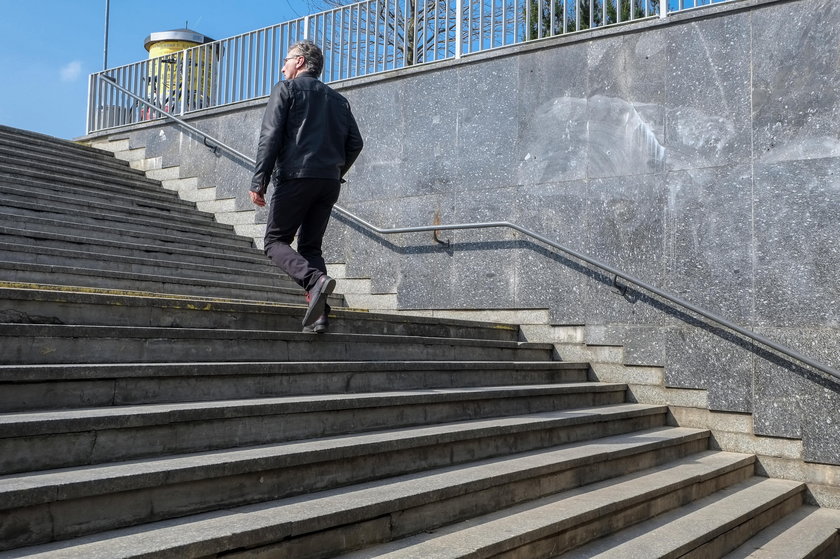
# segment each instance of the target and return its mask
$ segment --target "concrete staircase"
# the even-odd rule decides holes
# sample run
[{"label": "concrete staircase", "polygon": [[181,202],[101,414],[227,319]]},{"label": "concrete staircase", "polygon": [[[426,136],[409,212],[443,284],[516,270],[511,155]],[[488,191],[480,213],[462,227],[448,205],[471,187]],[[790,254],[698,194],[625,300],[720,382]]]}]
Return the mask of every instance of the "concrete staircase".
[{"label": "concrete staircase", "polygon": [[449,319],[377,314],[346,308],[340,295],[333,296],[332,333],[321,336],[301,333],[302,290],[275,271],[253,244],[108,153],[0,126],[0,534],[0,558],[235,557],[252,558],[417,557],[835,557],[838,551],[839,511],[805,505],[808,490],[804,483],[756,477],[754,455],[715,451],[708,431],[674,426],[666,407],[628,402],[624,383],[591,382],[588,364],[557,361],[553,345],[522,342],[516,326]]}]

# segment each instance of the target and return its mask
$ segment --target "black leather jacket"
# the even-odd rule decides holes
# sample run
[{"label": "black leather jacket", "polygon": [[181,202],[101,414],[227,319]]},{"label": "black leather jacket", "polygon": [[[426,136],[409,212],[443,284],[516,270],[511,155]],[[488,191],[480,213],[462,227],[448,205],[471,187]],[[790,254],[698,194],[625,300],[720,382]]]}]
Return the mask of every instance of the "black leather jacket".
[{"label": "black leather jacket", "polygon": [[258,146],[255,171],[250,190],[264,195],[272,175],[276,181],[299,178],[341,179],[356,159],[363,146],[363,141],[347,100],[309,73],[303,72],[292,80],[282,81],[275,85],[270,96],[263,119]]}]

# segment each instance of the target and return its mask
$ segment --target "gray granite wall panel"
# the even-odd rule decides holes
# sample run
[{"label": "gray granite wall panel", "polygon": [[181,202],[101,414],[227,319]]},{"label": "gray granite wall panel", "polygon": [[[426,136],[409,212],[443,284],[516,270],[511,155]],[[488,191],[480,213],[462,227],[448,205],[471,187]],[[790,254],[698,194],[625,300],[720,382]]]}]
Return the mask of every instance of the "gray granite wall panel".
[{"label": "gray granite wall panel", "polygon": [[[342,191],[341,204],[376,225],[386,227],[479,221],[512,221],[675,293],[682,298],[840,368],[840,280],[840,64],[840,2],[829,0],[758,1],[684,13],[670,21],[643,22],[617,31],[596,31],[507,50],[339,86],[352,104],[367,144]],[[624,344],[629,363],[665,365],[667,385],[708,390],[711,409],[754,413],[756,431],[769,436],[802,437],[809,460],[840,464],[840,430],[836,430],[839,380],[827,380],[632,288],[622,297],[607,276],[505,230],[443,232],[451,247],[438,246],[428,233],[381,237],[361,232],[336,218],[327,238],[327,257],[346,263],[349,276],[372,277],[375,291],[395,291],[401,308],[549,308],[554,323],[583,323],[589,343]],[[166,127],[136,133],[149,152],[176,162],[182,154],[222,193],[235,194],[242,209],[250,208],[245,189],[249,177]],[[257,101],[201,120],[245,153],[254,153],[262,105]]]},{"label": "gray granite wall panel", "polygon": [[363,180],[349,180],[350,184],[343,187],[341,202],[348,204],[357,201],[391,198],[406,194],[401,188],[404,162],[407,158],[403,139],[405,135],[404,110],[406,103],[404,96],[404,83],[400,81],[388,81],[373,86],[363,87],[345,92],[352,108],[365,142],[365,147],[351,170],[351,177],[363,177]]},{"label": "gray granite wall panel", "polygon": [[658,29],[649,33],[625,35],[589,43],[588,57],[587,125],[589,133],[587,156],[587,176],[591,178],[662,172],[664,167],[666,152],[664,144],[665,108],[665,65],[667,60],[664,33]]},{"label": "gray granite wall panel", "polygon": [[468,65],[458,69],[458,107],[455,117],[456,133],[452,149],[452,190],[470,191],[492,189],[510,186],[513,166],[499,165],[501,161],[510,160],[517,147],[516,142],[519,122],[517,116],[517,93],[518,57],[507,57],[482,65]]},{"label": "gray granite wall panel", "polygon": [[698,321],[694,327],[689,319],[665,331],[665,373],[666,384],[674,387],[707,389],[711,409],[745,413],[754,412],[753,389],[754,355],[746,344],[725,330],[705,321]]},{"label": "gray granite wall panel", "polygon": [[840,4],[834,0],[813,0],[805,2],[792,2],[753,11],[753,105],[756,157],[768,162],[827,157],[840,157],[840,73],[837,68],[840,54]]},{"label": "gray granite wall panel", "polygon": [[[586,218],[590,240],[589,254],[614,267],[653,285],[662,285],[664,281],[665,211],[667,199],[662,175],[630,175],[632,176],[595,179],[588,182],[589,200]],[[614,288],[610,285],[598,281],[590,282],[587,297],[587,323],[636,323],[659,322],[661,314],[647,304],[629,304],[624,297],[615,297]]]},{"label": "gray granite wall panel", "polygon": [[512,160],[502,160],[510,163],[518,184],[529,185],[582,179],[586,178],[586,156],[588,145],[586,84],[588,78],[586,42],[569,45],[561,53],[554,50],[537,51],[520,57],[519,68],[517,83],[516,111],[518,115],[519,124],[517,141]]},{"label": "gray granite wall panel", "polygon": [[665,178],[667,191],[668,235],[666,247],[668,288],[677,293],[682,293],[694,303],[715,313],[726,316],[737,323],[750,324],[753,320],[753,258],[752,221],[746,218],[752,214],[753,196],[752,167],[748,164],[669,172]]},{"label": "gray granite wall panel", "polygon": [[[554,318],[558,323],[581,324],[585,321],[585,301],[590,269],[576,261],[571,260],[539,243],[529,242],[523,250],[517,252],[519,259],[519,281],[517,295],[517,305],[527,308],[544,307],[551,309]],[[585,252],[589,250],[587,215],[586,181],[578,180],[521,187],[517,204],[518,222],[547,238],[552,239],[578,252]]]},{"label": "gray granite wall panel", "polygon": [[800,326],[825,325],[837,328],[840,323],[840,284],[837,273],[840,268],[840,158],[823,158],[767,164],[757,163],[755,169],[755,215],[754,220],[756,251],[756,318],[759,324],[766,326]]},{"label": "gray granite wall panel", "polygon": [[667,169],[680,169],[715,166],[743,161],[751,156],[750,92],[751,36],[750,13],[742,12],[711,19],[701,20],[668,28],[667,38],[668,78],[666,89],[666,147],[668,152]]}]

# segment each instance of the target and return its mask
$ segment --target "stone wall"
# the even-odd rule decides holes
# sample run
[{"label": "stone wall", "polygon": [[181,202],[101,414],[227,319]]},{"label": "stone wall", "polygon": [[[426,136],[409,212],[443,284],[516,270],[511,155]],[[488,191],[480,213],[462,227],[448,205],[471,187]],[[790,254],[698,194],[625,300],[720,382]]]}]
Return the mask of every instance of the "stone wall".
[{"label": "stone wall", "polygon": [[[337,86],[351,101],[367,144],[338,203],[379,227],[506,220],[522,225],[834,367],[840,369],[840,4],[834,0],[746,0],[624,27],[547,40],[380,77],[360,79]],[[711,410],[754,413],[756,434],[803,439],[806,460],[840,464],[840,383],[774,356],[643,292],[615,290],[612,278],[503,229],[443,232],[451,247],[437,245],[428,233],[383,238],[360,231],[337,218],[330,230],[328,261],[346,262],[348,276],[372,277],[374,291],[395,292],[401,309],[548,308],[554,324],[585,324],[587,343],[625,344],[631,364],[666,366],[666,383],[672,387],[708,389]],[[142,127],[130,133],[133,142],[180,164],[248,208],[248,172],[170,127]],[[190,122],[249,154],[254,151],[264,100],[210,113]]]}]

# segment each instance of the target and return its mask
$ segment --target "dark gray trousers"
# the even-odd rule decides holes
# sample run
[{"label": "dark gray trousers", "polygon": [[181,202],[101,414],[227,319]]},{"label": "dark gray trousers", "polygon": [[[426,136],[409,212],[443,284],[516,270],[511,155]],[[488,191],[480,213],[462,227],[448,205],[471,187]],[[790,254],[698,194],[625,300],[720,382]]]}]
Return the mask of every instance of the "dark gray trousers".
[{"label": "dark gray trousers", "polygon": [[[323,179],[302,178],[276,182],[271,200],[265,236],[265,252],[276,265],[307,291],[311,289],[319,277],[326,273],[326,266],[322,254],[322,243],[333,205],[337,201],[340,190],[340,181],[336,179]],[[298,236],[297,252],[290,246],[297,232]]]}]

